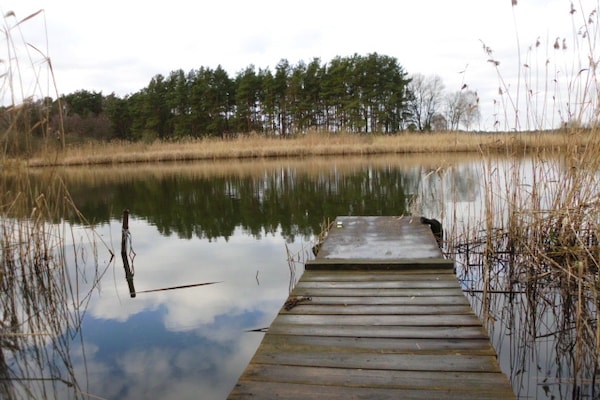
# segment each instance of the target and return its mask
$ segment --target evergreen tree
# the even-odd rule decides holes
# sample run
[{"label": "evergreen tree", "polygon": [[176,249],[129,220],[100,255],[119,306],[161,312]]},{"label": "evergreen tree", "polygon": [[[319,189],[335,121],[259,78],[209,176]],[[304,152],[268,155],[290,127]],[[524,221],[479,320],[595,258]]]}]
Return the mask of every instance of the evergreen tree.
[{"label": "evergreen tree", "polygon": [[[308,64],[302,61],[293,66],[285,59],[280,60],[272,73],[268,68],[256,70],[253,64],[241,71],[232,79],[220,65],[214,70],[205,67],[185,73],[181,70],[172,71],[167,78],[159,74],[153,77],[147,87],[120,100],[113,95],[105,103],[110,106],[109,115],[115,137],[138,139],[195,137],[206,136],[224,136],[230,133],[255,131],[285,136],[300,133],[312,129],[329,132],[378,132],[393,133],[404,129],[411,110],[408,86],[410,80],[395,58],[372,53],[365,56],[336,57],[325,65],[316,57]],[[101,93],[81,91],[64,97],[68,112],[96,116],[102,114],[104,105]],[[471,107],[472,115],[477,110]]]},{"label": "evergreen tree", "polygon": [[236,85],[237,89],[235,98],[237,127],[240,132],[250,132],[260,128],[260,124],[258,118],[258,105],[260,82],[256,73],[255,68],[252,64],[236,76]]}]

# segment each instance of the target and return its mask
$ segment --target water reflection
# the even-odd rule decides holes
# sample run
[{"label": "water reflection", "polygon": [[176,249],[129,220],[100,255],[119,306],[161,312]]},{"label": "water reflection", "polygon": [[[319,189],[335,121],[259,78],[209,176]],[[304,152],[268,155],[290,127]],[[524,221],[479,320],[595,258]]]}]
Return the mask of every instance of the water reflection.
[{"label": "water reflection", "polygon": [[[77,390],[56,389],[41,396],[47,398],[80,398],[89,393],[102,398],[199,398],[225,398],[262,339],[261,333],[245,332],[268,326],[287,296],[290,280],[288,253],[310,249],[309,241],[318,233],[324,220],[339,215],[398,215],[406,212],[418,188],[421,175],[427,173],[420,160],[389,159],[315,160],[237,163],[216,163],[62,170],[59,175],[68,188],[73,202],[94,227],[98,240],[85,241],[67,262],[72,265],[81,254],[96,258],[90,265],[81,262],[81,274],[72,277],[80,293],[88,293],[81,337],[74,338],[65,331],[57,334],[70,344],[70,367],[79,386]],[[117,258],[121,228],[121,211],[131,209],[128,243],[136,253],[129,270]],[[195,282],[221,282],[215,285],[154,292],[156,288],[176,287]],[[135,274],[136,298],[130,298],[131,275]],[[92,273],[94,264],[104,268],[97,280]],[[107,245],[111,251],[98,251],[97,241]],[[67,218],[78,227],[77,213]],[[48,177],[42,170],[39,174],[40,183]],[[65,367],[58,361],[52,368],[60,369]]]},{"label": "water reflection", "polygon": [[430,170],[420,158],[402,159],[396,158],[371,159],[321,159],[281,162],[243,162],[232,167],[231,163],[185,164],[166,166],[142,166],[111,168],[98,168],[91,170],[68,169],[62,172],[74,199],[84,215],[95,222],[106,222],[126,208],[131,209],[132,215],[146,220],[164,235],[176,234],[182,238],[230,238],[237,227],[256,237],[279,230],[291,241],[296,235],[309,236],[318,231],[324,218],[340,215],[400,215],[406,212],[419,186],[421,177]]},{"label": "water reflection", "polygon": [[[574,399],[599,398],[600,386],[596,378],[598,369],[598,316],[597,223],[597,209],[589,206],[596,203],[600,188],[597,172],[583,169],[565,168],[558,159],[538,160],[510,160],[500,159],[481,162],[481,195],[473,201],[456,201],[440,205],[440,210],[447,211],[445,223],[453,229],[453,240],[446,249],[456,257],[458,274],[474,306],[491,335],[502,368],[510,378],[515,392],[522,398]],[[453,173],[427,176],[432,193],[451,195],[458,187],[452,183]],[[574,183],[585,189],[569,202]],[[566,226],[566,236],[557,235],[554,229]],[[585,180],[572,179],[575,173],[585,176]],[[588,195],[593,202],[587,203]]]},{"label": "water reflection", "polygon": [[[394,157],[286,160],[105,167],[64,169],[59,172],[74,202],[95,228],[99,239],[117,254],[121,243],[123,209],[130,209],[129,231],[135,258],[130,266],[135,282],[136,297],[131,299],[127,271],[119,258],[112,259],[109,251],[94,252],[98,245],[89,240],[87,249],[76,254],[97,254],[96,264],[101,266],[100,279],[92,279],[92,270],[77,277],[80,293],[88,293],[81,337],[74,340],[63,331],[71,346],[70,353],[79,387],[78,391],[59,389],[56,398],[77,398],[89,393],[106,399],[125,398],[221,399],[226,397],[252,356],[262,337],[262,333],[246,332],[269,326],[287,296],[291,277],[296,280],[303,271],[293,271],[288,262],[288,251],[301,258],[310,256],[311,242],[320,231],[323,222],[338,215],[387,215],[418,214],[440,219],[451,232],[462,221],[472,220],[482,203],[482,163],[455,154],[432,161],[416,157]],[[525,394],[538,394],[537,372],[528,365],[526,371],[517,372],[531,356],[540,364],[552,361],[553,354],[539,347],[532,353],[524,341],[507,344],[505,334],[524,328],[507,317],[493,332],[503,368],[514,380],[516,389]],[[165,291],[154,290],[207,282],[220,283]],[[80,229],[74,214],[67,219]],[[548,397],[560,392],[548,387]],[[524,299],[514,299],[514,304],[524,304]]]}]

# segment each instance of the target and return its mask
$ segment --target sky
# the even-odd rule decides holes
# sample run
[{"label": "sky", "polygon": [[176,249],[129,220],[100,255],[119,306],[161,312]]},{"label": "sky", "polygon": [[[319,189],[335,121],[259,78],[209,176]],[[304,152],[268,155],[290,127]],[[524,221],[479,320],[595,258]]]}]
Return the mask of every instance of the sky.
[{"label": "sky", "polygon": [[[388,0],[348,1],[306,0],[300,3],[271,0],[226,0],[203,2],[179,0],[148,2],[106,0],[99,3],[68,0],[7,0],[0,3],[2,14],[14,11],[16,18],[4,18],[4,31],[15,22],[39,10],[44,12],[18,26],[26,42],[34,45],[33,58],[47,56],[51,61],[58,93],[67,94],[82,89],[123,96],[134,93],[147,86],[153,76],[181,69],[186,72],[203,67],[216,68],[219,64],[232,76],[250,65],[273,70],[282,58],[293,64],[319,57],[324,64],[337,56],[366,55],[372,53],[394,57],[408,74],[439,75],[448,92],[459,91],[465,84],[479,95],[482,113],[481,128],[490,128],[508,106],[498,108],[498,104],[510,104],[506,95],[511,89],[516,100],[516,87],[523,88],[526,80],[538,100],[550,96],[544,85],[556,76],[581,69],[572,62],[575,39],[573,34],[587,19],[597,2],[593,0],[575,0],[576,13],[570,14],[571,2],[567,0],[517,0],[486,0],[433,0],[393,2]],[[483,43],[493,50],[493,59],[500,62],[497,70],[483,49]],[[0,46],[0,58],[8,60],[6,39]],[[561,50],[555,51],[552,44],[560,37]],[[499,86],[504,86],[505,103],[499,97]],[[550,79],[546,73],[546,59],[550,62]],[[34,60],[34,71],[43,62]],[[563,38],[568,49],[562,50]],[[540,46],[534,47],[539,38]]]}]

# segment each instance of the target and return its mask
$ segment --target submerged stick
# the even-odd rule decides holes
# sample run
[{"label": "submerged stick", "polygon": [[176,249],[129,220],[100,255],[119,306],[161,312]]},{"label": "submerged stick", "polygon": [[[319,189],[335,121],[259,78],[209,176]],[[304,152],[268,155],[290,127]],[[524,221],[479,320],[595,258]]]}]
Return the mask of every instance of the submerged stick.
[{"label": "submerged stick", "polygon": [[126,208],[123,212],[122,227],[122,233],[121,252],[126,278],[128,285],[131,299],[136,297],[136,293],[133,281],[133,277],[134,275],[130,267],[128,258],[127,253],[127,241],[129,234],[128,224],[129,222],[129,210]]},{"label": "submerged stick", "polygon": [[222,281],[218,281],[220,282],[211,282],[192,284],[176,286],[164,288],[155,289],[140,291],[136,292],[139,293],[147,293],[160,291],[164,291],[171,290],[188,288],[201,286],[210,285],[218,283],[222,283]]}]

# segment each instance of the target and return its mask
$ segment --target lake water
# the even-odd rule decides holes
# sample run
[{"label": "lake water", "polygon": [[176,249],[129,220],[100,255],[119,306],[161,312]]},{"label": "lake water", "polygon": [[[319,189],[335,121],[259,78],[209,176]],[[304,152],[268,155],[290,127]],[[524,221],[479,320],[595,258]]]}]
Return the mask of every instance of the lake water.
[{"label": "lake water", "polygon": [[[23,368],[7,353],[7,362],[12,371],[26,380],[14,380],[4,392],[19,398],[28,390],[44,398],[79,398],[130,399],[224,399],[250,360],[264,335],[259,330],[268,327],[287,297],[291,286],[302,275],[302,263],[311,257],[310,249],[323,224],[339,215],[399,215],[417,213],[450,221],[448,209],[470,218],[482,207],[482,163],[477,159],[457,155],[437,156],[433,162],[420,157],[322,158],[296,160],[238,161],[64,169],[58,172],[68,188],[74,203],[89,223],[81,224],[73,212],[67,216],[65,253],[71,267],[79,270],[70,277],[77,282],[76,296],[81,324],[69,325],[64,347],[69,351],[53,352],[49,358]],[[571,398],[570,386],[543,384],[544,375],[553,374],[551,355],[549,351],[525,352],[523,363],[514,362],[515,348],[505,340],[514,327],[494,326],[493,335],[503,369],[510,377],[522,398]],[[130,209],[129,233],[131,250],[128,255],[137,297],[130,297],[123,261],[120,256],[122,210]],[[74,375],[61,381],[38,381],[38,376],[65,376],[64,363],[69,364]],[[538,357],[537,365],[551,364],[542,374],[532,366],[531,357]],[[41,372],[31,365],[42,365],[46,372]],[[41,171],[33,179],[46,179]],[[516,346],[529,346],[515,339]],[[89,234],[91,225],[97,234]]]}]

